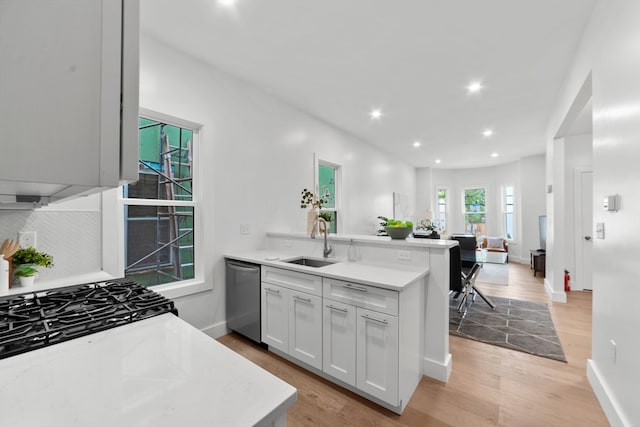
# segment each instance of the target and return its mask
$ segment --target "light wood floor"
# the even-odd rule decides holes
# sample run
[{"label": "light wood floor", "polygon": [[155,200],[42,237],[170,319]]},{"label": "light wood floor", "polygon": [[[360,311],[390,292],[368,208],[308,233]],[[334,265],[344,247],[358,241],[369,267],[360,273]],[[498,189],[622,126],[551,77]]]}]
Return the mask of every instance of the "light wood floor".
[{"label": "light wood floor", "polygon": [[[564,363],[450,335],[450,351],[453,357],[453,370],[449,381],[445,384],[424,376],[403,414],[399,416],[294,365],[236,334],[222,336],[219,341],[292,385],[298,389],[298,400],[287,413],[288,426],[533,426],[609,426],[586,377],[586,361],[591,355],[591,292],[570,292],[567,304],[549,302],[543,287],[543,279],[533,277],[528,265],[509,263],[509,286],[476,283],[485,294],[548,303],[568,361]],[[475,303],[483,303],[479,298]]]}]

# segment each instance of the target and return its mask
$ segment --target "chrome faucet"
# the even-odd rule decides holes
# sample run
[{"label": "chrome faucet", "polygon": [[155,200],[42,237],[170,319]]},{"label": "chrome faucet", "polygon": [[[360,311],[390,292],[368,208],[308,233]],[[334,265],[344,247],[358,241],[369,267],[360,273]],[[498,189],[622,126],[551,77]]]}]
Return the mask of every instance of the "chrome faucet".
[{"label": "chrome faucet", "polygon": [[314,223],[310,237],[315,240],[316,232],[316,228],[320,222],[324,227],[324,242],[323,257],[327,259],[332,250],[332,246],[328,244],[327,237],[329,233],[328,224],[324,218],[318,217]]}]

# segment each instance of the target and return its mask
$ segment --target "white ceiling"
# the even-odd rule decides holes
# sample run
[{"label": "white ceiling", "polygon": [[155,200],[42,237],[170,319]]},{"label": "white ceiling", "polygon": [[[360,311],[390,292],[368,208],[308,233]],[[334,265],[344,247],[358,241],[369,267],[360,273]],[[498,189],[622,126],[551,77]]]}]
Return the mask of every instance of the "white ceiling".
[{"label": "white ceiling", "polygon": [[[594,3],[590,0],[240,0],[233,10],[220,7],[215,0],[142,0],[142,31],[151,36],[255,85],[297,107],[418,167],[456,168],[489,166],[544,152],[547,121],[556,97]],[[473,96],[467,93],[466,86],[473,80],[480,80],[485,88]],[[374,107],[381,107],[384,115],[380,121],[372,121],[367,113]],[[481,134],[488,127],[495,132],[489,139]],[[423,142],[420,148],[412,147],[415,140]]]}]

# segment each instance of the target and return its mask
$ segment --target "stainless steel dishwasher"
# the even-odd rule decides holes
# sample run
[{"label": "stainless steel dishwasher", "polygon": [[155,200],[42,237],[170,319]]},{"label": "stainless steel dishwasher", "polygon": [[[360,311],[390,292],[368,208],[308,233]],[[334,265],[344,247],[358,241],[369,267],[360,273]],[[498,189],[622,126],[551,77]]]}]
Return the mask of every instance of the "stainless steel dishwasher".
[{"label": "stainless steel dishwasher", "polygon": [[260,265],[226,259],[226,307],[227,327],[232,330],[245,336],[260,344],[261,341],[261,333],[260,312],[261,308],[260,299]]}]

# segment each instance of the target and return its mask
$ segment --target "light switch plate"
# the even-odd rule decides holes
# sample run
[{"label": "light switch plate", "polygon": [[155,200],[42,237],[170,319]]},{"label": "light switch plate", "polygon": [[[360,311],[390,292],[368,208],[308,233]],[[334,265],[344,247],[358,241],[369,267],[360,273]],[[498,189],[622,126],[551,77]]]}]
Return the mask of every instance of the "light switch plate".
[{"label": "light switch plate", "polygon": [[604,239],[605,237],[605,226],[604,222],[600,222],[596,223],[596,237],[599,239]]}]

